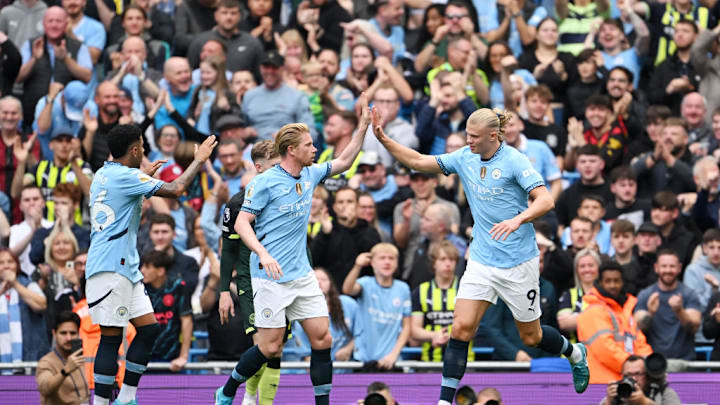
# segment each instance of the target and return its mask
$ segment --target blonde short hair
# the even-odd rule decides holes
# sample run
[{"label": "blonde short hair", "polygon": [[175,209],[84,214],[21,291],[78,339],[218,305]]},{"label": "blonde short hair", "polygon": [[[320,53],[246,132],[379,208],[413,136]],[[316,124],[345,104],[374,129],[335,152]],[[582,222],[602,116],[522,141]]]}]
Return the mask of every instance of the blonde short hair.
[{"label": "blonde short hair", "polygon": [[288,148],[292,146],[296,148],[298,147],[304,134],[310,132],[308,126],[303,123],[292,123],[284,126],[277,132],[275,139],[275,146],[277,151],[280,156],[284,157],[287,153]]},{"label": "blonde short hair", "polygon": [[505,128],[513,115],[511,112],[499,109],[494,109],[482,108],[484,109],[479,109],[472,113],[467,122],[467,126],[480,126],[497,132],[498,140],[503,141],[505,134]]},{"label": "blonde short hair", "polygon": [[379,253],[388,253],[393,254],[397,259],[399,256],[399,250],[394,244],[382,242],[375,245],[371,248],[370,252],[372,256]]}]

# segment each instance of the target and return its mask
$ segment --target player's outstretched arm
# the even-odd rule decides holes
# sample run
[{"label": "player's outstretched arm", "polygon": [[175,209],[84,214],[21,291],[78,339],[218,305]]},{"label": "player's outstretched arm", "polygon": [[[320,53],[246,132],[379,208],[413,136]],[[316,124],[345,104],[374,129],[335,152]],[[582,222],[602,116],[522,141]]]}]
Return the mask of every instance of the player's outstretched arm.
[{"label": "player's outstretched arm", "polygon": [[209,158],[217,143],[215,136],[209,136],[199,147],[196,146],[193,162],[188,167],[177,179],[170,183],[166,183],[156,192],[155,196],[174,198],[180,197],[185,191],[187,187],[192,181],[204,164]]},{"label": "player's outstretched arm", "polygon": [[386,135],[382,127],[380,114],[374,106],[372,112],[372,122],[373,132],[378,140],[388,151],[396,159],[409,168],[419,171],[431,173],[441,173],[442,171],[434,156],[424,155],[410,148],[404,146],[396,142]]},{"label": "player's outstretched arm", "polygon": [[357,130],[351,141],[342,153],[337,158],[332,160],[331,175],[335,175],[339,173],[343,173],[351,167],[363,145],[366,132],[371,122],[371,117],[368,105],[367,93],[363,92],[357,102],[360,104],[360,108],[361,114]]},{"label": "player's outstretched arm", "polygon": [[274,259],[260,242],[257,237],[251,224],[252,224],[256,217],[254,214],[244,211],[239,211],[234,227],[235,231],[239,235],[246,246],[258,255],[260,263],[269,277],[276,280],[283,276],[282,270],[278,262]]}]

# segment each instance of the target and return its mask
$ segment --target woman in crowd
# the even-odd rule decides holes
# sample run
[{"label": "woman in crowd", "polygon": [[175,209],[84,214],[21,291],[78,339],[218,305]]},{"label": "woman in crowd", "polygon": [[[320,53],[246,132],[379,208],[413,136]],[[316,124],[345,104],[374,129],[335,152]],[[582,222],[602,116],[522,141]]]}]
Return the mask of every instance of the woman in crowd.
[{"label": "woman in crowd", "polygon": [[240,25],[241,30],[249,33],[261,42],[266,50],[274,49],[276,45],[274,36],[281,31],[281,27],[278,23],[273,23],[272,15],[273,7],[273,0],[247,0],[247,6],[248,10],[247,15]]},{"label": "woman in crowd", "polygon": [[45,250],[45,262],[38,266],[40,277],[39,284],[44,291],[47,299],[47,310],[45,318],[48,332],[55,323],[55,316],[63,311],[72,310],[73,302],[79,300],[74,289],[79,282],[74,271],[74,264],[73,260],[78,250],[78,242],[66,222],[66,215],[58,214],[54,227],[44,242]]},{"label": "woman in crowd", "polygon": [[551,105],[556,122],[562,122],[564,101],[568,84],[573,82],[577,75],[577,68],[572,54],[558,51],[558,24],[554,19],[547,17],[538,24],[536,34],[536,43],[534,48],[523,53],[519,59],[519,67],[531,72],[539,84],[545,84],[551,89],[554,96]]},{"label": "woman in crowd", "polygon": [[212,55],[208,57],[200,63],[201,77],[201,85],[197,87],[193,95],[189,111],[190,111],[195,122],[195,128],[200,132],[207,134],[212,133],[216,121],[222,115],[240,111],[240,107],[235,102],[235,98],[231,92],[225,76],[225,62],[220,57]]},{"label": "woman in crowd", "polygon": [[377,212],[375,202],[371,195],[366,192],[361,192],[358,196],[357,213],[357,217],[366,221],[374,228],[377,230],[382,242],[392,242],[392,237],[386,230],[381,227],[377,216]]},{"label": "woman in crowd", "polygon": [[[422,25],[419,30],[416,43],[413,47],[409,49],[411,53],[416,55],[420,53],[425,47],[434,37],[438,28],[444,24],[444,18],[445,4],[433,4],[426,8],[423,17]],[[430,67],[437,66],[443,62],[442,59],[434,55],[430,62]],[[425,66],[416,64],[415,67],[418,72],[426,70],[429,66]]]},{"label": "woman in crowd", "polygon": [[[331,356],[334,361],[351,361],[355,347],[355,339],[361,332],[358,320],[358,305],[356,301],[347,295],[341,295],[328,272],[324,269],[317,267],[314,272],[327,303],[330,321],[330,331],[332,338]],[[299,322],[294,322],[292,329],[293,339],[288,343],[288,347],[292,348],[293,354],[302,358],[309,356],[310,352],[310,343]]]},{"label": "woman in crowd", "polygon": [[577,253],[574,260],[575,278],[575,286],[563,293],[560,298],[558,307],[557,318],[558,324],[561,330],[570,335],[573,342],[577,341],[576,333],[578,316],[585,308],[583,301],[583,296],[591,290],[599,275],[599,268],[601,263],[601,259],[598,253],[594,250],[586,248]]},{"label": "woman in crowd", "polygon": [[352,46],[350,53],[350,66],[347,72],[347,77],[338,83],[352,91],[355,98],[357,99],[363,91],[367,90],[373,83],[377,76],[377,72],[374,68],[375,55],[374,50],[367,44],[363,43],[359,43]]},{"label": "woman in crowd", "polygon": [[174,164],[174,155],[180,140],[180,135],[177,128],[172,125],[166,125],[156,132],[156,138],[155,142],[158,148],[158,149],[150,152],[148,159],[152,162],[163,159],[168,161],[158,170],[161,170],[165,167]]},{"label": "woman in crowd", "polygon": [[[205,285],[206,277],[211,273],[211,267],[217,267],[219,273],[220,263],[216,252],[210,246],[207,240],[202,223],[202,218],[199,214],[195,219],[194,224],[194,235],[197,246],[185,251],[184,254],[193,258],[197,262],[199,269],[198,278],[199,282],[194,292],[191,292],[191,303],[194,313],[201,313],[200,298]],[[215,235],[219,238],[220,234]]]},{"label": "woman in crowd", "polygon": [[20,263],[16,256],[7,248],[0,248],[0,329],[8,332],[0,334],[0,362],[37,361],[49,351],[49,346],[43,314],[47,307],[47,300],[38,284],[30,279],[20,268]]},{"label": "woman in crowd", "polygon": [[[538,83],[529,70],[518,68],[517,62],[512,55],[512,50],[506,42],[501,41],[497,41],[489,44],[486,62],[486,66],[483,70],[488,73],[490,103],[492,108],[506,108],[505,95],[501,82],[503,74],[520,76],[528,85],[534,85]],[[507,62],[511,60],[515,61],[511,67],[503,66],[503,61]]]}]

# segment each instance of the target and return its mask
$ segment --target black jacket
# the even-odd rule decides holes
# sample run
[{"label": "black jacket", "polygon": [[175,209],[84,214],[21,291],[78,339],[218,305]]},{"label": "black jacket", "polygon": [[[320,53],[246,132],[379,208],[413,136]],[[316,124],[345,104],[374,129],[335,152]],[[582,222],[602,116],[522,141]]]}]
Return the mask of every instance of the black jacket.
[{"label": "black jacket", "polygon": [[214,17],[215,7],[207,7],[201,4],[196,0],[186,0],[181,3],[176,10],[174,18],[175,24],[174,51],[174,55],[179,56],[186,56],[190,43],[194,40],[197,35],[214,27],[216,24]]},{"label": "black jacket", "polygon": [[669,107],[675,115],[679,115],[680,110],[680,106],[682,99],[688,92],[677,92],[670,94],[666,94],[666,88],[672,79],[687,76],[690,82],[697,91],[701,77],[696,73],[694,68],[690,62],[684,64],[675,54],[657,66],[650,80],[650,85],[648,91],[648,97],[651,105],[665,105]]},{"label": "black jacket", "polygon": [[351,228],[344,227],[338,223],[337,219],[333,219],[333,230],[328,234],[321,232],[315,237],[311,244],[312,261],[315,266],[323,267],[332,275],[337,286],[341,290],[343,281],[353,266],[357,257],[360,253],[367,252],[376,244],[380,242],[380,237],[376,229],[372,227],[364,220],[358,219],[355,227]]},{"label": "black jacket", "polygon": [[0,98],[11,94],[14,83],[22,64],[22,59],[18,50],[12,42],[9,39],[0,45]]},{"label": "black jacket", "polygon": [[711,311],[720,303],[720,293],[715,292],[711,297],[704,312],[703,317],[702,331],[704,336],[709,339],[715,339],[714,346],[711,356],[711,360],[716,361],[720,361],[720,322],[717,322],[714,317],[710,316]]},{"label": "black jacket", "polygon": [[[340,25],[341,22],[348,22],[352,21],[352,16],[335,0],[329,0],[321,6],[318,21],[319,25],[324,31],[323,35],[319,37],[317,42],[321,48],[330,48],[338,52],[340,52],[344,37],[344,30]],[[290,18],[288,28],[296,28],[306,40],[307,32],[297,21],[297,8]]]}]

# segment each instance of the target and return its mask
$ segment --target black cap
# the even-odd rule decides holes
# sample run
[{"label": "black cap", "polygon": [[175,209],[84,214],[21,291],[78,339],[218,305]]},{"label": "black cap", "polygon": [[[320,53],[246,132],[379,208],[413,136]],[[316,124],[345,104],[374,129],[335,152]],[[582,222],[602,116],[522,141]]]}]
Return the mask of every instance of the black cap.
[{"label": "black cap", "polygon": [[419,171],[413,169],[411,170],[410,171],[410,175],[411,179],[414,177],[421,176],[429,179],[430,178],[435,178],[438,176],[434,173],[430,173]]},{"label": "black cap", "polygon": [[275,50],[270,50],[264,54],[260,61],[260,65],[271,65],[276,67],[280,67],[284,66],[284,57]]},{"label": "black cap", "polygon": [[653,223],[648,221],[646,221],[638,228],[637,233],[642,233],[640,232],[649,233],[654,233],[658,235],[660,235],[660,231],[658,227]]},{"label": "black cap", "polygon": [[225,130],[237,128],[243,128],[247,126],[244,120],[236,115],[227,114],[220,117],[217,121],[215,127],[215,132],[219,133]]}]

